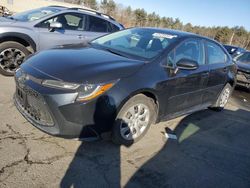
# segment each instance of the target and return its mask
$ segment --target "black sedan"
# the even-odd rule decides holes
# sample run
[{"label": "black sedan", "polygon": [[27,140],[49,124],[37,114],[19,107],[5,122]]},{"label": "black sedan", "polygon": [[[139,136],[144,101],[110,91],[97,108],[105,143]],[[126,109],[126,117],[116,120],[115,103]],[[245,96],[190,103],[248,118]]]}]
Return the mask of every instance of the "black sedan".
[{"label": "black sedan", "polygon": [[250,89],[250,52],[244,52],[244,53],[240,55],[235,58],[234,59],[238,67],[237,78],[237,84],[245,87],[249,89]]},{"label": "black sedan", "polygon": [[67,138],[74,138],[89,139],[101,137],[111,131],[112,139],[117,144],[129,145],[136,142],[144,136],[151,124],[209,107],[219,110],[223,109],[226,104],[235,85],[236,67],[230,56],[220,44],[212,40],[194,34],[171,30],[150,28],[133,28],[114,33],[97,39],[85,46],[69,47],[44,51],[38,53],[27,60],[15,74],[16,85],[17,89],[14,98],[16,106],[21,113],[36,127],[50,134]]},{"label": "black sedan", "polygon": [[232,57],[235,57],[246,51],[245,49],[237,46],[229,45],[224,45],[224,46],[228,52]]}]

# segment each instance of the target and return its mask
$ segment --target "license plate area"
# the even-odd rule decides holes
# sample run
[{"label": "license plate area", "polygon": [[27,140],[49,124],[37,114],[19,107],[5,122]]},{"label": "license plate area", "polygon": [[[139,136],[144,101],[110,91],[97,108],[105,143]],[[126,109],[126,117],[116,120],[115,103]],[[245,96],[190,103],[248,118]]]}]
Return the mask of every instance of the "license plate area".
[{"label": "license plate area", "polygon": [[39,106],[38,102],[37,104],[37,100],[34,96],[28,95],[26,96],[27,100],[27,107],[26,107],[29,114],[35,118],[37,120],[41,120],[41,113],[39,109],[40,108],[35,108]]},{"label": "license plate area", "polygon": [[19,102],[22,107],[30,116],[36,120],[41,120],[41,113],[39,109],[38,98],[38,94],[35,93],[30,91],[26,88],[20,89],[22,88],[17,87],[17,97]]},{"label": "license plate area", "polygon": [[17,97],[19,101],[19,103],[23,106],[21,107],[26,108],[27,104],[27,95],[26,94],[21,88],[17,87],[16,90]]}]

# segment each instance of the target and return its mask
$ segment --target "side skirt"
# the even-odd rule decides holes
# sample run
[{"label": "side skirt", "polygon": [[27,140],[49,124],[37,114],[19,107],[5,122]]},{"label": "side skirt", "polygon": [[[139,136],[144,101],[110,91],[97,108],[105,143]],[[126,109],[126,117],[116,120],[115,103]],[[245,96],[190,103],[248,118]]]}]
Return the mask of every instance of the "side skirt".
[{"label": "side skirt", "polygon": [[161,118],[159,122],[170,120],[181,116],[184,115],[188,115],[198,111],[203,110],[207,108],[213,104],[209,103],[206,103],[204,104],[199,105],[192,107],[191,107],[185,110],[178,112],[166,115],[165,117]]}]

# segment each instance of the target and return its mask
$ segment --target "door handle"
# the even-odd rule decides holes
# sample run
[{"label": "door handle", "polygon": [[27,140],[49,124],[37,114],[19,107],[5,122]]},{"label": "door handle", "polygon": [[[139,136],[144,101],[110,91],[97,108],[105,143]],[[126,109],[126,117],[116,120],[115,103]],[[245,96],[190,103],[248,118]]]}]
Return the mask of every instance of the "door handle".
[{"label": "door handle", "polygon": [[84,36],[80,34],[81,35],[78,35],[79,40],[80,39],[85,38],[85,36]]}]

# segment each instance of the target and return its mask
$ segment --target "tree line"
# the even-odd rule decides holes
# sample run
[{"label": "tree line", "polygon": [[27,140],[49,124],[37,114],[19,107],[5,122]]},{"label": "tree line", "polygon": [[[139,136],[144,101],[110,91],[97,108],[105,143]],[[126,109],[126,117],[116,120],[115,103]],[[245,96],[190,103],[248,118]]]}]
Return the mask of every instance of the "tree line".
[{"label": "tree line", "polygon": [[156,27],[174,29],[181,30],[194,33],[208,37],[216,40],[224,44],[228,44],[242,47],[250,50],[250,32],[245,29],[244,27],[240,26],[231,27],[223,26],[216,26],[211,27],[199,26],[192,25],[191,23],[184,24],[179,18],[166,17],[162,17],[155,13],[156,12],[151,13],[147,13],[143,8],[133,9],[129,6],[123,6],[125,5],[115,3],[113,0],[101,0],[99,4],[96,0],[64,0],[64,2],[74,3],[77,4],[81,4],[85,6],[99,11],[112,16],[126,27],[132,27],[136,26],[147,27]]}]

